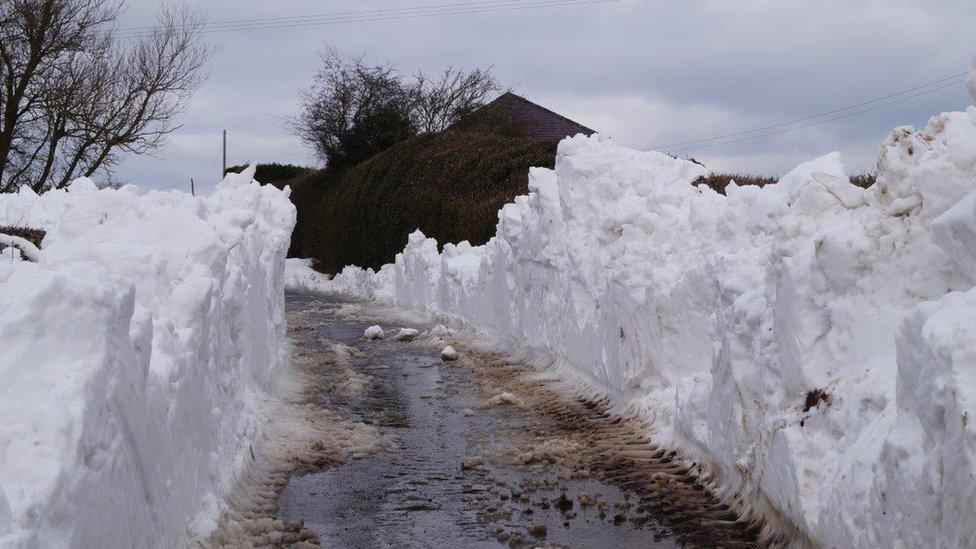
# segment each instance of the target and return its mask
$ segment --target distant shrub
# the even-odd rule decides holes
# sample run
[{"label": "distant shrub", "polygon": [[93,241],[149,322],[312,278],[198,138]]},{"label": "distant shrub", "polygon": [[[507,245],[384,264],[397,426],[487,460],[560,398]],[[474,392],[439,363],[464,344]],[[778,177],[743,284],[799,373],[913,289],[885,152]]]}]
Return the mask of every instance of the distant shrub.
[{"label": "distant shrub", "polygon": [[777,177],[759,175],[739,174],[712,174],[700,177],[692,183],[695,185],[703,184],[721,194],[725,194],[725,189],[731,181],[735,181],[736,185],[742,186],[753,185],[762,187],[770,184],[774,184],[778,181]]},{"label": "distant shrub", "polygon": [[[284,188],[284,181],[299,177],[313,171],[313,168],[288,164],[269,163],[265,164],[258,164],[256,170],[255,179],[263,184],[270,184],[279,188]],[[228,173],[240,173],[248,167],[245,165],[237,165],[226,168]]]},{"label": "distant shrub", "polygon": [[291,181],[299,222],[292,243],[291,254],[317,259],[324,272],[334,273],[349,264],[377,268],[391,261],[405,245],[409,234],[418,228],[441,243],[467,240],[475,245],[482,244],[493,236],[499,208],[519,195],[527,193],[528,168],[536,166],[554,167],[556,144],[527,139],[451,132],[418,136],[402,142],[341,174],[322,170]]},{"label": "distant shrub", "polygon": [[[771,184],[775,184],[778,180],[778,177],[771,176],[737,173],[739,174],[711,174],[707,176],[700,177],[692,183],[695,185],[704,184],[710,188],[721,194],[725,194],[725,189],[732,180],[739,186],[755,185],[760,187]],[[874,173],[864,173],[851,176],[850,180],[853,185],[863,188],[868,188],[874,184],[876,177]],[[691,160],[697,163],[693,158]]]},{"label": "distant shrub", "polygon": [[43,230],[24,226],[0,226],[0,234],[5,234],[22,238],[30,242],[35,246],[39,248],[41,247],[41,242],[47,233]]}]

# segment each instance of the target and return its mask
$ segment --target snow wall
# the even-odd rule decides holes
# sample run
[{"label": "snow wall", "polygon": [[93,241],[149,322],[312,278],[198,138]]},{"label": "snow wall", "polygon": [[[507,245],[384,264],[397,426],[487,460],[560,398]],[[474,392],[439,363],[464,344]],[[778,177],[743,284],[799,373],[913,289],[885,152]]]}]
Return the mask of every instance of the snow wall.
[{"label": "snow wall", "polygon": [[0,258],[0,486],[0,546],[63,547],[174,547],[213,528],[221,496],[227,493],[244,463],[250,436],[257,424],[260,398],[286,357],[283,291],[284,259],[296,214],[285,193],[252,181],[253,170],[226,178],[209,198],[199,198],[177,191],[140,193],[133,187],[97,190],[90,180],[78,180],[66,191],[51,191],[39,197],[28,190],[0,196],[0,224],[33,226],[48,230],[38,263],[24,262],[9,247]]},{"label": "snow wall", "polygon": [[556,368],[568,378],[653,421],[659,439],[668,440],[711,467],[727,490],[741,493],[754,508],[807,542],[837,547],[976,546],[976,269],[976,107],[966,111],[938,115],[920,132],[904,126],[893,131],[880,150],[877,183],[867,191],[851,184],[837,152],[803,164],[766,188],[730,185],[725,196],[692,183],[706,168],[661,154],[635,152],[596,137],[576,136],[560,143],[555,169],[532,169],[528,194],[501,208],[496,237],[482,247],[446,244],[439,255],[436,242],[415,232],[394,264],[377,273],[349,268],[329,282],[296,261],[289,264],[289,282],[296,287],[393,302],[398,306],[456,318],[483,331],[496,342]]}]

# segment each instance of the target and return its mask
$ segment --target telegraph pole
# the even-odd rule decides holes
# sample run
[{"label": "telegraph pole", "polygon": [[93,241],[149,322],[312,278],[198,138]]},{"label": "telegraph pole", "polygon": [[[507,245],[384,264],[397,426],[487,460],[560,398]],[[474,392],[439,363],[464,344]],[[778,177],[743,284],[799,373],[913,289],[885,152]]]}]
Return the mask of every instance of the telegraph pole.
[{"label": "telegraph pole", "polygon": [[190,178],[190,185],[191,195],[194,196],[195,196],[194,182],[194,178]]},{"label": "telegraph pole", "polygon": [[222,168],[223,166],[222,172],[220,177],[221,181],[226,174],[227,172],[227,131],[225,128],[223,131],[223,161]]}]

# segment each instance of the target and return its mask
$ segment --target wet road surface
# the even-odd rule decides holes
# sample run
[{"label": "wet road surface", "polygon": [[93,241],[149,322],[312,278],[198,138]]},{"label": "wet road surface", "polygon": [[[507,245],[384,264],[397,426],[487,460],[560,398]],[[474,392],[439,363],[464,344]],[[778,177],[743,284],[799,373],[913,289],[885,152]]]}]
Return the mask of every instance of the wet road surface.
[{"label": "wet road surface", "polygon": [[[555,409],[536,409],[525,396],[506,392],[505,380],[492,379],[485,373],[502,370],[471,366],[474,361],[441,362],[438,347],[422,337],[412,342],[395,341],[392,337],[402,325],[340,314],[341,303],[319,296],[291,293],[286,296],[289,315],[304,314],[304,329],[289,334],[306,355],[316,350],[341,356],[323,372],[324,390],[317,397],[317,404],[338,411],[352,420],[372,424],[397,441],[396,448],[325,469],[299,471],[291,476],[278,500],[278,519],[303,522],[326,547],[489,547],[514,546],[607,547],[672,547],[690,545],[752,546],[756,532],[736,523],[725,508],[717,531],[701,533],[686,520],[685,509],[656,518],[655,505],[663,511],[675,510],[640,489],[644,484],[630,482],[632,469],[621,466],[615,480],[613,461],[592,453],[608,436],[600,433],[578,436],[589,424],[616,425],[606,414],[588,413],[595,405],[583,402],[579,420]],[[380,324],[387,334],[383,340],[365,341],[363,331],[372,324]],[[688,483],[673,493],[699,495],[702,486]],[[716,505],[708,499],[705,514]],[[430,326],[412,326],[424,332]]]}]

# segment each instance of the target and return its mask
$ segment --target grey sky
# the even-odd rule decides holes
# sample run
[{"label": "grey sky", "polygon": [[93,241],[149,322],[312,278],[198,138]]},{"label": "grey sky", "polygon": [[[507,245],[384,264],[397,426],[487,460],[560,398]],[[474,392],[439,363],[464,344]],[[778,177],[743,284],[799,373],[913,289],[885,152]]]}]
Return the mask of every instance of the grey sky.
[{"label": "grey sky", "polygon": [[[115,179],[148,187],[185,187],[191,176],[204,188],[218,177],[219,131],[229,129],[230,163],[256,160],[314,164],[311,153],[289,134],[281,119],[294,112],[297,91],[308,84],[317,64],[317,52],[326,42],[350,53],[367,53],[378,61],[393,61],[404,73],[420,68],[434,73],[450,64],[467,67],[493,65],[502,82],[514,84],[517,92],[636,148],[692,140],[785,121],[877,97],[965,70],[976,48],[976,2],[969,0],[902,1],[798,0],[675,1],[629,0],[617,3],[263,30],[213,33],[208,35],[218,50],[210,65],[210,77],[179,121],[184,125],[159,155],[127,158],[116,170]],[[870,170],[879,144],[893,125],[923,125],[930,115],[947,110],[961,110],[972,102],[962,84],[873,112],[773,137],[687,152],[715,169],[779,174],[802,161],[833,150],[841,150],[851,171]],[[249,0],[190,0],[212,21],[433,5],[449,0],[369,1]],[[122,26],[151,25],[159,5],[155,0],[129,0]]]}]

